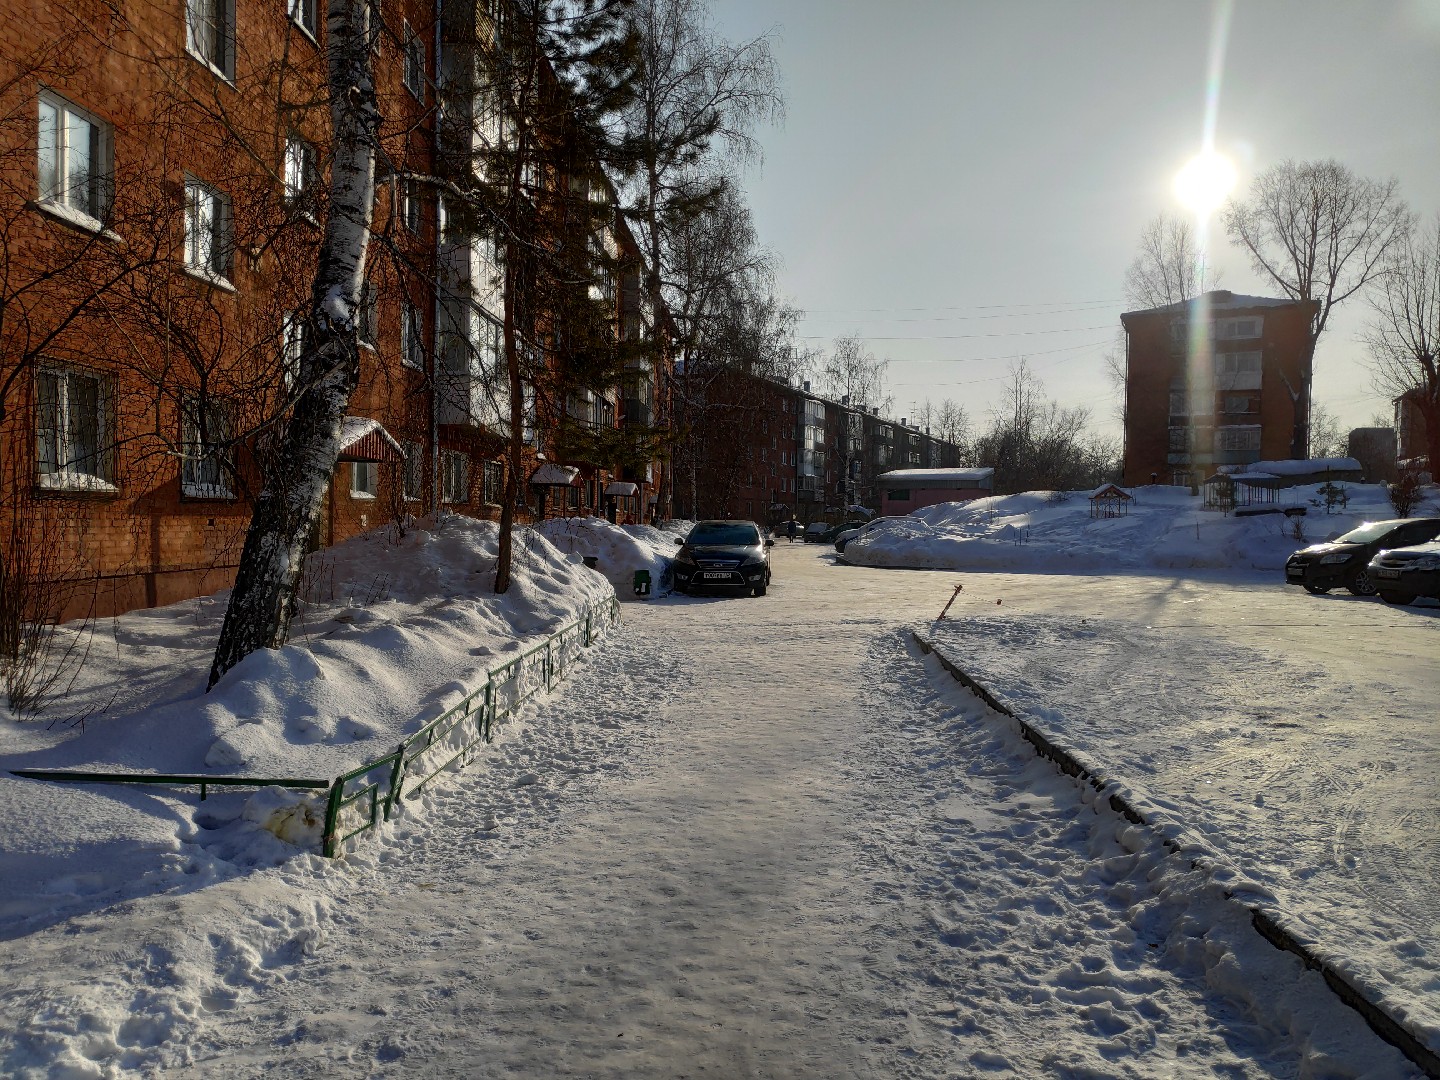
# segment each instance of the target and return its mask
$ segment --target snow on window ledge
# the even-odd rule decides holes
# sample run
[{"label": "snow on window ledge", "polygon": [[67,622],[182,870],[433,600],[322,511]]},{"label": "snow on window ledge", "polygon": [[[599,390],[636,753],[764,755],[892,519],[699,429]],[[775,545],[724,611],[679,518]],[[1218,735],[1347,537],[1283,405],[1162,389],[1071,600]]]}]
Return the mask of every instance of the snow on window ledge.
[{"label": "snow on window ledge", "polygon": [[377,499],[377,495],[373,493],[352,489],[350,495],[352,499],[361,500],[368,500],[372,501]]},{"label": "snow on window ledge", "polygon": [[185,273],[212,286],[227,292],[233,293],[237,291],[235,285],[226,278],[209,270],[186,263],[183,267]]},{"label": "snow on window ledge", "polygon": [[224,83],[234,89],[233,76],[222,69],[187,43],[185,52],[193,59],[209,70]]},{"label": "snow on window ledge", "polygon": [[39,210],[67,224],[88,232],[96,234],[109,241],[124,244],[123,238],[105,226],[101,221],[82,211],[50,199],[43,199],[32,204]]},{"label": "snow on window ledge", "polygon": [[39,474],[38,485],[42,490],[57,491],[84,492],[102,494],[119,494],[119,489],[115,485],[95,475],[79,472],[59,471]]},{"label": "snow on window ledge", "polygon": [[210,500],[235,500],[235,494],[222,485],[190,484],[181,483],[181,497]]}]

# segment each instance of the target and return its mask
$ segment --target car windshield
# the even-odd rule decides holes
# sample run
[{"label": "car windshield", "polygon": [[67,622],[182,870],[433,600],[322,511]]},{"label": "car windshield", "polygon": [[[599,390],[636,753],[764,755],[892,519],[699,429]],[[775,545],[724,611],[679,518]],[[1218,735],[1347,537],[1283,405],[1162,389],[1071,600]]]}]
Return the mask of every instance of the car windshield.
[{"label": "car windshield", "polygon": [[759,545],[759,536],[758,529],[755,525],[746,523],[701,523],[693,527],[688,536],[687,542],[692,545]]},{"label": "car windshield", "polygon": [[1337,538],[1336,543],[1347,543],[1366,544],[1381,538],[1397,526],[1392,523],[1384,522],[1367,523]]}]

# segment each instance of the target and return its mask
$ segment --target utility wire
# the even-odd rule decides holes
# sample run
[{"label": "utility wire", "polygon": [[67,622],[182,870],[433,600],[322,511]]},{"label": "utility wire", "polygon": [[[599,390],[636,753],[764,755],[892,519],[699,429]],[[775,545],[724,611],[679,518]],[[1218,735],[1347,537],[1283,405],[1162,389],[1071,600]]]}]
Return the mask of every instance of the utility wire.
[{"label": "utility wire", "polygon": [[[936,340],[960,340],[967,339],[1046,335],[1062,333],[1073,333],[1107,329],[1111,328],[1110,323],[1093,326],[1043,330],[1012,331],[1006,332],[948,335],[896,336],[868,335],[857,335],[862,341],[913,341]],[[799,340],[831,340],[835,335],[795,335]]]}]

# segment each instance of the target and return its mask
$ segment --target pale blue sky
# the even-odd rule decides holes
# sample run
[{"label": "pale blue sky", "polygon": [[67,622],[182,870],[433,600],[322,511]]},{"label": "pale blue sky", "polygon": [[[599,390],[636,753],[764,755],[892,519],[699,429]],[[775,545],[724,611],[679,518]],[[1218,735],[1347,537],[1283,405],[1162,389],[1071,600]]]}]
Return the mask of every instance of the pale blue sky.
[{"label": "pale blue sky", "polygon": [[[1054,396],[1109,421],[1110,401],[1101,365],[1123,309],[1123,277],[1142,225],[1160,210],[1178,211],[1169,187],[1174,174],[1200,146],[1213,7],[1205,3],[1006,0],[711,0],[717,24],[733,40],[773,29],[789,105],[785,125],[761,133],[767,159],[746,178],[760,235],[782,257],[781,290],[808,315],[798,331],[812,344],[857,331],[890,360],[896,416],[908,415],[919,400],[955,398],[982,423],[1010,358],[1027,354]],[[1440,0],[1240,2],[1233,11],[1218,111],[1216,147],[1236,158],[1242,182],[1282,158],[1335,158],[1363,175],[1398,178],[1407,202],[1428,216],[1440,210]],[[1354,301],[1320,343],[1314,396],[1349,425],[1364,423],[1383,403],[1372,395],[1356,336],[1368,316],[1363,301]],[[1210,245],[1223,288],[1274,295],[1220,235]]]}]

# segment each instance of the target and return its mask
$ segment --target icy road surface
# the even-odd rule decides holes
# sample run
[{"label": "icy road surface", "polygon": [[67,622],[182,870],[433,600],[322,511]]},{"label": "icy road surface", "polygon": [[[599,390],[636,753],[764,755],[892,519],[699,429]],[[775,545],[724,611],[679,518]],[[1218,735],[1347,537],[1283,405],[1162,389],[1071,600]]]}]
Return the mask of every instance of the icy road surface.
[{"label": "icy road surface", "polygon": [[[910,651],[903,628],[936,615],[956,576],[836,568],[818,547],[778,547],[775,586],[765,599],[681,599],[625,607],[626,624],[550,700],[506,728],[496,745],[377,840],[360,841],[344,863],[307,858],[174,895],[143,898],[6,942],[8,985],[0,994],[0,1071],[6,1075],[393,1076],[517,1077],[1410,1076],[1414,1072],[1292,958],[1267,946],[1190,869],[1031,754],[1007,724]],[[1051,612],[1162,613],[1192,585],[1144,579],[1069,579],[1053,590]],[[1013,611],[1047,579],[989,577]]]}]

